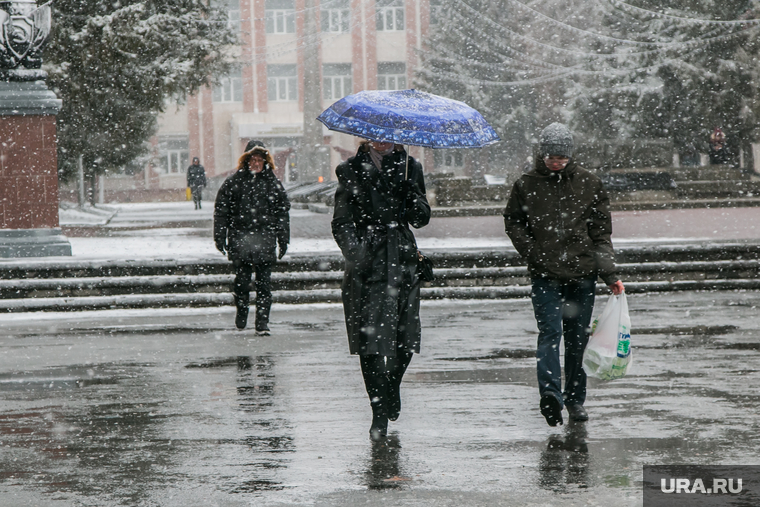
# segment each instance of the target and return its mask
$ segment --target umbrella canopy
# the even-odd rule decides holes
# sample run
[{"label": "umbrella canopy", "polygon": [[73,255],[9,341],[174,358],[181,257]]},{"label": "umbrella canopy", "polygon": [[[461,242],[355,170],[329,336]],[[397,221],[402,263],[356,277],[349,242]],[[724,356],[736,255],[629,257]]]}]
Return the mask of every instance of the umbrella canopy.
[{"label": "umbrella canopy", "polygon": [[375,141],[436,148],[478,148],[498,142],[500,138],[479,112],[462,102],[411,89],[398,91],[363,91],[340,99],[319,115],[318,119],[330,129]]}]

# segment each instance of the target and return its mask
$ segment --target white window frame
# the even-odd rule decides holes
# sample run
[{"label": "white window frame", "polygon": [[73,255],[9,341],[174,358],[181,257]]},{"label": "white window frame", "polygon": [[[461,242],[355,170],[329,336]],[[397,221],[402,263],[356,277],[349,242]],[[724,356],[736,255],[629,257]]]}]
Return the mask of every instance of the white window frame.
[{"label": "white window frame", "polygon": [[295,9],[265,9],[265,18],[266,34],[280,34],[295,33]]},{"label": "white window frame", "polygon": [[340,64],[345,66],[345,72],[340,72],[331,64],[323,64],[323,100],[337,100],[346,96],[353,92],[353,85],[351,64]]},{"label": "white window frame", "polygon": [[338,100],[352,93],[352,76],[323,76],[323,98],[326,100]]},{"label": "white window frame", "polygon": [[285,102],[298,100],[298,79],[295,65],[289,66],[294,70],[294,74],[271,74],[272,70],[274,70],[274,66],[268,66],[267,72],[268,100],[271,102]]},{"label": "white window frame", "polygon": [[321,11],[322,23],[322,31],[329,33],[348,33],[350,29],[350,9],[346,8],[329,8]]},{"label": "white window frame", "polygon": [[158,156],[160,170],[162,174],[183,174],[190,162],[189,153],[189,145],[187,137],[168,136],[159,138],[158,147],[159,151]]},{"label": "white window frame", "polygon": [[[377,87],[378,90],[402,90],[407,88],[407,84],[406,65],[402,62],[378,62]],[[382,71],[381,66],[390,64],[402,64],[404,68],[404,72],[396,71]]]},{"label": "white window frame", "polygon": [[228,18],[227,23],[227,27],[230,28],[237,33],[241,31],[241,12],[238,8],[237,10],[228,10],[227,13]]},{"label": "white window frame", "polygon": [[403,1],[395,0],[385,5],[376,5],[376,27],[377,31],[389,32],[392,31],[405,31],[405,9]]},{"label": "white window frame", "polygon": [[183,174],[186,168],[190,163],[190,150],[166,150],[166,154],[162,157],[165,161],[166,174]]},{"label": "white window frame", "polygon": [[220,80],[220,85],[214,87],[212,98],[213,102],[222,103],[242,102],[242,97],[243,93],[242,86],[242,75],[235,75],[233,76],[228,76]]},{"label": "white window frame", "polygon": [[430,25],[438,25],[443,17],[444,13],[443,9],[442,0],[430,0],[429,6],[430,10]]}]

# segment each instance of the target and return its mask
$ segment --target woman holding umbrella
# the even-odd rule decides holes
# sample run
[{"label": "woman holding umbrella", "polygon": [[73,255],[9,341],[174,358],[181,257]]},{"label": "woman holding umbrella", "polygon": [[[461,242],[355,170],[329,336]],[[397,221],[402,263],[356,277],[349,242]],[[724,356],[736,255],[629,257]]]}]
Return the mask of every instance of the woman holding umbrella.
[{"label": "woman holding umbrella", "polygon": [[336,192],[332,232],[345,258],[345,272],[342,287],[342,297],[351,355],[360,355],[360,365],[373,414],[370,437],[373,441],[382,440],[387,434],[388,421],[398,419],[401,410],[400,383],[414,353],[419,353],[421,332],[419,315],[420,281],[417,270],[418,252],[414,236],[409,226],[419,228],[428,224],[431,212],[425,193],[425,186],[421,164],[407,154],[402,146],[389,142],[364,141],[360,146],[356,155],[335,168],[339,184]]}]

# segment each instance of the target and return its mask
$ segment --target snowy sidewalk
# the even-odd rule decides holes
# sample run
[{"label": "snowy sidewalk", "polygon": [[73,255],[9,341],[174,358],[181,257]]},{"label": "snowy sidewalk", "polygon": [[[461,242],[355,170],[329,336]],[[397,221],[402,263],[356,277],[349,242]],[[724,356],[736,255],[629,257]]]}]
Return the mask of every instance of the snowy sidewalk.
[{"label": "snowy sidewalk", "polygon": [[[72,245],[73,257],[81,260],[136,259],[159,259],[207,260],[224,258],[215,248],[212,240],[213,202],[205,202],[202,210],[194,210],[192,204],[187,202],[143,203],[109,204],[104,207],[116,212],[107,223],[91,223],[85,226],[83,219],[69,211],[61,212],[61,224]],[[613,242],[618,246],[647,243],[688,243],[732,240],[743,241],[760,240],[760,208],[721,208],[620,212],[613,213]],[[465,248],[512,249],[511,243],[504,233],[503,220],[500,216],[462,217],[433,218],[428,226],[415,231],[419,246],[423,251],[432,249],[449,250]],[[313,254],[340,253],[330,231],[331,215],[292,209],[290,254]]]}]

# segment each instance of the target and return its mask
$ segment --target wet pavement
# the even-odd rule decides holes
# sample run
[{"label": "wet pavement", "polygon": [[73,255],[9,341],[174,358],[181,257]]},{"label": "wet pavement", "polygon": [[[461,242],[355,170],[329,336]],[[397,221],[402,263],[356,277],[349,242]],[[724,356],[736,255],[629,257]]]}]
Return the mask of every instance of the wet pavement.
[{"label": "wet pavement", "polygon": [[371,414],[356,359],[348,355],[341,306],[332,304],[273,306],[271,338],[232,329],[233,309],[118,310],[59,314],[14,314],[0,316],[0,506],[9,506],[405,506],[640,506],[643,464],[757,464],[760,397],[760,323],[756,317],[760,292],[706,292],[630,295],[634,365],[631,375],[613,382],[591,381],[588,400],[589,422],[549,428],[538,411],[533,350],[536,332],[529,300],[422,302],[423,352],[413,360],[402,387],[403,412],[383,444],[372,444],[367,437]]}]

